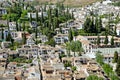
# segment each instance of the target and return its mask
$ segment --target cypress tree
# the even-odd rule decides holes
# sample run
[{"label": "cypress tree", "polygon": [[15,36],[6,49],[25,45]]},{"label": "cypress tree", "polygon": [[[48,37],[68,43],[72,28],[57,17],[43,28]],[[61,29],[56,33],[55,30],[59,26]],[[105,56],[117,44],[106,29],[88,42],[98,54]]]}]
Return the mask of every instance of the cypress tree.
[{"label": "cypress tree", "polygon": [[35,32],[36,43],[37,45],[37,32],[38,34],[37,29],[36,27]]},{"label": "cypress tree", "polygon": [[74,15],[72,10],[71,18],[74,19]]},{"label": "cypress tree", "polygon": [[62,2],[61,7],[62,8],[60,9],[65,10],[64,4]]},{"label": "cypress tree", "polygon": [[46,3],[44,6],[44,9],[41,10],[44,10],[46,13]]},{"label": "cypress tree", "polygon": [[54,18],[53,21],[53,26],[52,31],[53,29],[53,32],[56,27],[56,18]]},{"label": "cypress tree", "polygon": [[84,27],[83,28],[85,32],[90,32],[90,25],[91,19],[90,18],[86,18],[86,20],[84,24]]},{"label": "cypress tree", "polygon": [[68,38],[69,36],[69,38],[70,43],[73,39],[73,36],[71,28],[70,27]]},{"label": "cypress tree", "polygon": [[67,5],[66,17],[67,21],[70,17],[69,12],[69,9]]},{"label": "cypress tree", "polygon": [[108,42],[108,36],[106,34],[104,44],[106,44],[107,46]]},{"label": "cypress tree", "polygon": [[100,43],[100,36],[98,34],[97,40],[97,44],[99,47]]},{"label": "cypress tree", "polygon": [[23,44],[26,44],[26,38],[27,40],[26,36],[25,31],[23,34]]},{"label": "cypress tree", "polygon": [[48,11],[48,16],[49,21],[48,24],[49,22],[48,26],[50,30],[51,29],[51,25],[52,19],[52,9],[50,7]]},{"label": "cypress tree", "polygon": [[18,26],[18,30],[21,31],[21,22],[22,22],[19,18],[18,23],[19,23]]},{"label": "cypress tree", "polygon": [[98,18],[96,16],[95,23],[96,33],[98,33]]},{"label": "cypress tree", "polygon": [[16,29],[18,32],[18,21],[16,19]]},{"label": "cypress tree", "polygon": [[59,24],[59,19],[57,17],[56,22],[56,27],[60,28],[58,27],[60,27]]},{"label": "cypress tree", "polygon": [[6,38],[6,41],[11,41],[12,37],[9,31],[8,34]]},{"label": "cypress tree", "polygon": [[55,8],[55,17],[59,18],[58,17],[58,8]]},{"label": "cypress tree", "polygon": [[116,36],[117,36],[117,32],[116,31],[117,27],[115,25],[114,34]]},{"label": "cypress tree", "polygon": [[23,22],[23,31],[25,31],[25,22]]},{"label": "cypress tree", "polygon": [[114,54],[113,62],[117,63],[118,59],[118,52],[116,50]]},{"label": "cypress tree", "polygon": [[38,22],[38,11],[36,11],[36,22]]},{"label": "cypress tree", "polygon": [[14,39],[12,37],[11,42],[13,46],[14,43]]},{"label": "cypress tree", "polygon": [[111,42],[111,46],[114,46],[114,37],[112,35]]},{"label": "cypress tree", "polygon": [[59,28],[60,33],[62,33],[62,27]]},{"label": "cypress tree", "polygon": [[97,24],[98,24],[97,26],[97,30],[99,34],[100,33],[102,29],[102,21],[100,17],[99,20]]},{"label": "cypress tree", "polygon": [[107,33],[110,34],[110,13],[109,15],[109,19],[108,24],[106,28],[107,28]]},{"label": "cypress tree", "polygon": [[41,16],[41,23],[43,23],[44,19],[43,13],[43,9],[42,7]]},{"label": "cypress tree", "polygon": [[117,61],[116,72],[119,77],[120,75],[120,56]]},{"label": "cypress tree", "polygon": [[9,32],[9,19],[7,19],[7,24],[8,30]]},{"label": "cypress tree", "polygon": [[94,22],[94,18],[92,16],[92,20],[91,18],[89,28],[91,30],[88,30],[92,33],[93,33],[97,30],[95,30]]},{"label": "cypress tree", "polygon": [[32,14],[30,12],[30,22],[32,22]]},{"label": "cypress tree", "polygon": [[4,40],[4,32],[3,31],[4,31],[2,27],[2,33],[1,32],[2,36],[1,34],[2,40]]}]

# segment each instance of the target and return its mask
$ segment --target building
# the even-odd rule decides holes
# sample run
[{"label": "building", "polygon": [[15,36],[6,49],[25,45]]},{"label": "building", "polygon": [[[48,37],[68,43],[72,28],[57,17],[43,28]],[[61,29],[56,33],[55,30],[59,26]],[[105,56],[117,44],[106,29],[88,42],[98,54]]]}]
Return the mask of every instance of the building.
[{"label": "building", "polygon": [[6,8],[0,8],[0,15],[8,14],[7,13],[7,12]]},{"label": "building", "polygon": [[[21,42],[22,42],[24,32],[18,31],[12,31],[11,34],[12,38],[16,41],[20,43]],[[29,35],[29,33],[25,32],[26,39]]]},{"label": "building", "polygon": [[12,31],[16,31],[16,22],[9,22],[9,30]]},{"label": "building", "polygon": [[[28,18],[30,18],[30,14],[31,14],[32,18],[36,18],[36,13],[31,13],[26,14],[28,15]],[[38,12],[38,17],[41,17],[42,16],[42,12]],[[47,16],[47,12],[43,12],[43,16],[46,17]]]},{"label": "building", "polygon": [[54,36],[54,41],[55,39],[56,44],[62,44],[68,41],[68,34],[56,34],[58,35]]},{"label": "building", "polygon": [[115,54],[105,54],[103,55],[104,59],[104,62],[107,63],[111,63],[113,61],[114,55]]},{"label": "building", "polygon": [[5,41],[1,43],[1,47],[4,49],[5,48],[9,48],[11,46],[11,42],[7,41]]},{"label": "building", "polygon": [[27,45],[35,45],[35,42],[31,37],[27,39],[26,42]]},{"label": "building", "polygon": [[[111,41],[112,36],[108,36],[108,45],[105,45],[104,42],[105,41],[105,36],[100,36],[100,42],[101,42],[99,46],[95,43],[97,41],[98,36],[78,36],[74,38],[74,42],[75,40],[77,41],[78,40],[82,43],[82,47],[84,50],[85,53],[95,53],[99,51],[104,53],[106,51],[106,53],[109,53],[110,51],[115,51],[117,49],[117,47],[119,47],[120,44],[120,38],[119,37],[114,37],[114,45],[112,45],[112,46],[115,46],[115,48],[112,48],[110,43]],[[105,51],[104,49],[106,49]],[[115,49],[115,50],[112,50]],[[110,49],[112,49],[110,50]],[[109,49],[109,50],[108,49]],[[107,50],[108,50],[108,51]],[[118,50],[117,51],[118,51]],[[109,51],[109,52],[108,51]]]}]

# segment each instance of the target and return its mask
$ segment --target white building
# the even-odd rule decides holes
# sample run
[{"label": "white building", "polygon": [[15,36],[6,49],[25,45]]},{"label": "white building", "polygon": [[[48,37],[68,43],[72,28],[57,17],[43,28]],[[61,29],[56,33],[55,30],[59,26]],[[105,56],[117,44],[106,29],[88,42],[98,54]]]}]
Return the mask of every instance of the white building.
[{"label": "white building", "polygon": [[[82,44],[82,48],[83,48],[85,53],[97,53],[95,52],[99,51],[103,53],[114,53],[116,51],[120,51],[118,48],[98,48],[98,47],[95,43],[97,40],[97,36],[76,36],[78,37],[74,38],[74,42],[76,40],[77,42],[77,40],[81,42]],[[114,37],[114,45],[117,47],[119,47],[120,43],[120,38],[116,37]],[[100,43],[101,47],[103,45],[104,47],[105,36],[100,36],[101,45]],[[108,45],[110,45],[110,43],[112,36],[108,36],[108,41],[109,41]]]},{"label": "white building", "polygon": [[18,42],[21,42],[22,40],[22,38],[23,32],[17,31],[19,32],[11,32],[11,35],[14,40]]},{"label": "white building", "polygon": [[68,34],[56,34],[58,35],[54,36],[54,39],[57,44],[62,44],[68,41],[69,39],[68,38]]},{"label": "white building", "polygon": [[16,22],[9,22],[9,30],[12,31],[16,31]]},{"label": "white building", "polygon": [[35,43],[35,42],[31,37],[27,39],[26,44],[29,45],[34,45]]},{"label": "white building", "polygon": [[117,27],[116,32],[118,37],[119,35],[120,37],[120,23]]},{"label": "white building", "polygon": [[[32,18],[36,18],[36,13],[31,13],[26,14],[28,15],[28,18],[30,18],[30,14],[31,14]],[[38,12],[38,17],[41,17],[42,16],[42,12]],[[47,16],[47,12],[43,12],[43,16],[46,17]]]}]

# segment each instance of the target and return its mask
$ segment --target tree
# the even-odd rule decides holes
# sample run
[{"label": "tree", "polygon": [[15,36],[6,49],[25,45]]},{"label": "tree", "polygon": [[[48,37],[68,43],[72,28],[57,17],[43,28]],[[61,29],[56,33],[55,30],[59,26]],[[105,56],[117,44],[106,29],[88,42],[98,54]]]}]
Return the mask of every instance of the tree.
[{"label": "tree", "polygon": [[51,29],[52,17],[52,10],[49,6],[48,15],[48,28]]},{"label": "tree", "polygon": [[69,38],[70,43],[73,39],[73,36],[71,28],[70,27],[68,38],[69,36]]},{"label": "tree", "polygon": [[9,31],[8,34],[6,37],[6,41],[11,41],[12,37]]},{"label": "tree", "polygon": [[103,67],[103,69],[108,76],[111,76],[109,75],[113,73],[113,68],[108,64],[105,64],[101,67]]},{"label": "tree", "polygon": [[67,56],[70,56],[70,51],[71,49],[70,42],[67,42],[66,44]]},{"label": "tree", "polygon": [[12,37],[11,42],[14,47],[14,39]]},{"label": "tree", "polygon": [[18,23],[19,29],[20,32],[21,30],[21,24],[22,22],[20,18],[18,21],[19,25]]},{"label": "tree", "polygon": [[103,56],[98,52],[96,55],[96,61],[101,65],[105,64],[104,63],[103,60]]},{"label": "tree", "polygon": [[56,17],[58,18],[58,8],[55,8],[55,14],[54,12],[55,16]]},{"label": "tree", "polygon": [[120,56],[117,61],[116,72],[119,77],[120,75]]},{"label": "tree", "polygon": [[100,17],[99,19],[97,29],[98,33],[100,33],[102,29],[102,21]]},{"label": "tree", "polygon": [[55,43],[56,44],[54,39],[52,38],[51,37],[50,41],[49,41],[44,44],[52,45],[51,46],[55,47]]},{"label": "tree", "polygon": [[16,19],[16,29],[18,32],[18,21]]},{"label": "tree", "polygon": [[74,15],[72,10],[71,18],[74,19]]},{"label": "tree", "polygon": [[61,52],[63,53],[59,53],[59,58],[62,63],[62,58],[67,56],[64,54],[66,53]]},{"label": "tree", "polygon": [[118,59],[118,53],[119,52],[115,51],[113,61],[115,63],[117,63]]},{"label": "tree", "polygon": [[70,50],[74,52],[74,56],[75,56],[75,52],[79,52],[79,55],[81,55],[81,53],[83,49],[82,50],[82,45],[80,41],[73,41],[66,43],[66,48],[69,52],[70,54]]},{"label": "tree", "polygon": [[1,35],[3,41],[4,39],[4,31],[2,27],[2,32]]},{"label": "tree", "polygon": [[117,32],[116,31],[117,27],[115,25],[114,35],[117,36]]},{"label": "tree", "polygon": [[107,33],[110,34],[110,13],[108,17],[109,17],[108,25],[106,27]]},{"label": "tree", "polygon": [[104,44],[106,44],[107,46],[108,42],[108,36],[106,34]]},{"label": "tree", "polygon": [[111,46],[114,46],[114,37],[112,35],[111,42]]},{"label": "tree", "polygon": [[97,16],[95,19],[95,25],[96,31],[98,34],[98,23],[99,21]]},{"label": "tree", "polygon": [[72,71],[76,71],[77,69],[77,67],[75,66],[73,66],[71,67]]},{"label": "tree", "polygon": [[67,7],[66,16],[67,20],[70,18],[69,11],[68,5]]},{"label": "tree", "polygon": [[31,23],[32,21],[32,14],[30,12],[30,18],[29,19]]},{"label": "tree", "polygon": [[95,33],[96,31],[96,26],[94,24],[94,19],[93,16],[91,20],[91,18],[86,18],[86,20],[84,24],[84,28],[83,28],[85,32],[90,33]]},{"label": "tree", "polygon": [[48,4],[45,4],[43,10],[44,11],[46,12],[46,5]]},{"label": "tree", "polygon": [[91,75],[89,76],[88,76],[86,80],[105,80],[101,77],[99,77],[95,75]]},{"label": "tree", "polygon": [[67,67],[71,67],[72,66],[70,61],[67,61],[64,65],[65,69]]},{"label": "tree", "polygon": [[26,36],[25,31],[23,34],[23,44],[26,44],[26,38],[27,40]]},{"label": "tree", "polygon": [[75,52],[77,52],[76,49],[77,51],[77,46],[75,41],[71,41],[70,43],[71,49],[72,52],[73,50],[74,54],[73,56],[75,57]]},{"label": "tree", "polygon": [[77,54],[80,56],[82,51],[83,51],[82,45],[80,41],[77,41],[75,42],[76,46],[75,44],[76,48],[76,52],[80,52]]},{"label": "tree", "polygon": [[35,34],[36,42],[37,45],[37,38],[38,34],[37,36],[38,31],[36,26],[35,30]]},{"label": "tree", "polygon": [[9,27],[9,19],[7,19],[7,23],[8,31],[10,30]]},{"label": "tree", "polygon": [[56,28],[60,28],[59,25],[59,21],[57,17],[56,17],[54,18],[53,19],[53,28],[52,28],[54,32],[55,27]]},{"label": "tree", "polygon": [[73,30],[73,34],[75,38],[78,34],[77,30]]},{"label": "tree", "polygon": [[86,18],[86,20],[84,24],[84,27],[83,28],[85,32],[90,32],[90,25],[91,19],[90,18]]},{"label": "tree", "polygon": [[92,17],[89,27],[90,31],[90,33],[95,33],[96,31],[96,29],[94,23],[94,18]]},{"label": "tree", "polygon": [[24,32],[26,27],[25,26],[25,22],[23,22],[22,25],[22,26]]},{"label": "tree", "polygon": [[38,11],[36,11],[36,20],[38,23]]},{"label": "tree", "polygon": [[42,7],[41,16],[41,23],[43,23],[44,19],[43,13],[43,9]]},{"label": "tree", "polygon": [[97,40],[97,44],[99,47],[100,43],[100,36],[98,34]]}]

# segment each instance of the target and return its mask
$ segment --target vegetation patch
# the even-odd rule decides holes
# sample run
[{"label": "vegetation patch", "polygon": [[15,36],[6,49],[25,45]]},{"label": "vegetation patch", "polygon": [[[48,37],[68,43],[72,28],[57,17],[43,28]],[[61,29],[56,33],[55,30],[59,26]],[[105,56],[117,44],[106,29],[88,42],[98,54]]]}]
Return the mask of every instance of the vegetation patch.
[{"label": "vegetation patch", "polygon": [[9,62],[13,62],[22,63],[32,63],[32,59],[27,59],[23,57],[16,57],[18,58],[9,57],[8,60]]}]

